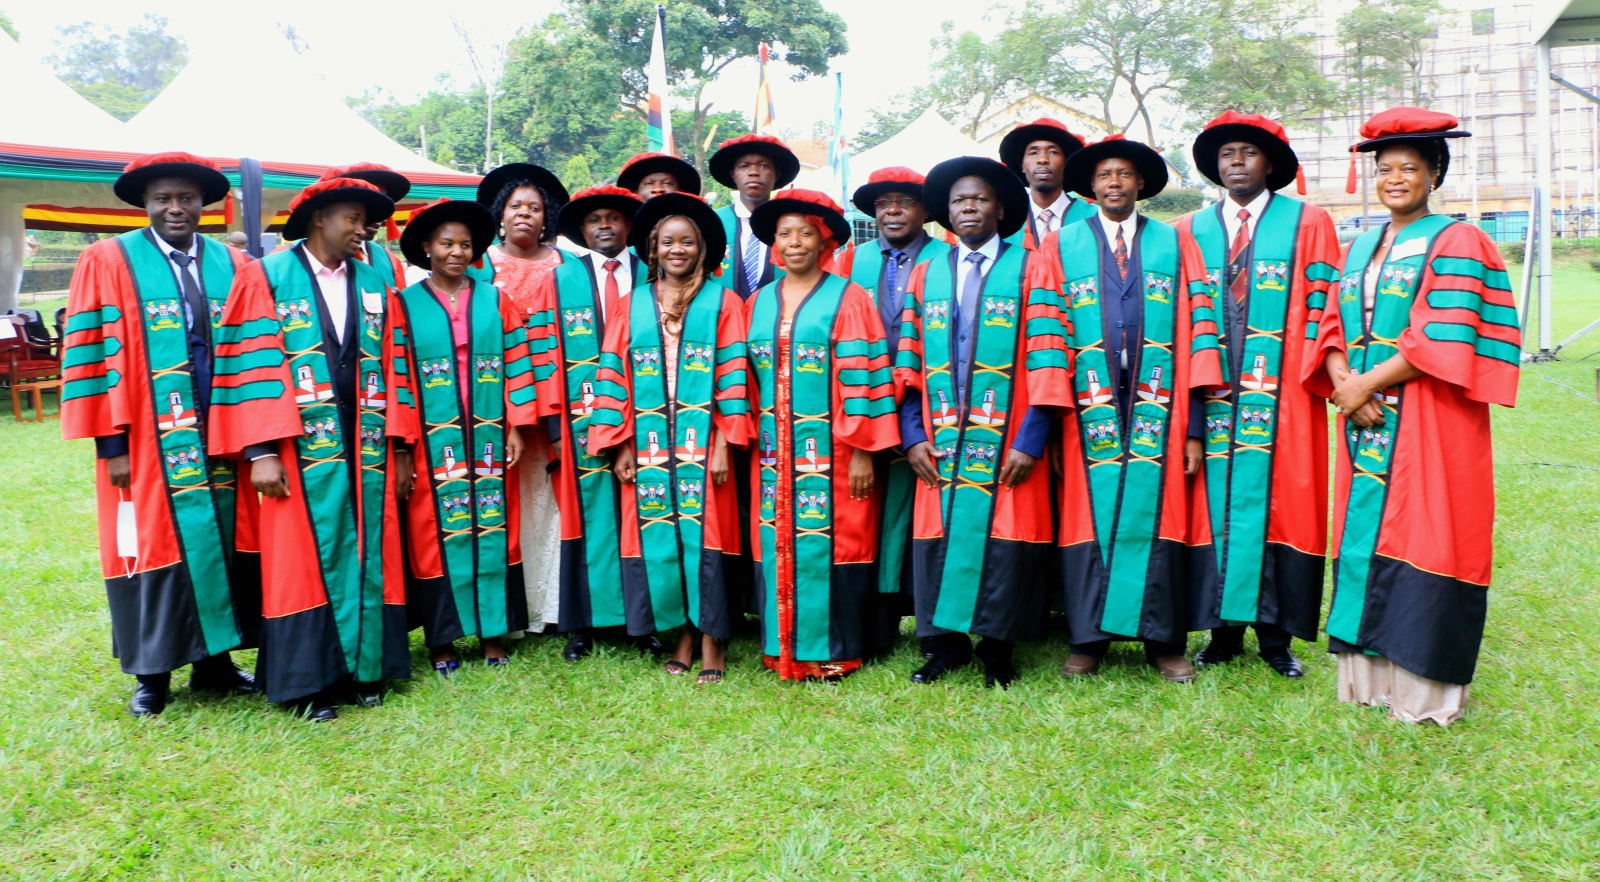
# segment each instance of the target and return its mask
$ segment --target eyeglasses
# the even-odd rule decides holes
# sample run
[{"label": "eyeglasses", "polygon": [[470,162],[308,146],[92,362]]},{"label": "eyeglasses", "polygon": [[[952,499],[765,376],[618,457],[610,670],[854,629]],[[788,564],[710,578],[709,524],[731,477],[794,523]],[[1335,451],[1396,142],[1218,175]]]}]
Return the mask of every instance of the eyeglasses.
[{"label": "eyeglasses", "polygon": [[921,206],[920,201],[912,197],[903,197],[899,198],[880,198],[874,202],[874,206],[877,211],[882,211],[895,208],[907,211],[913,210]]}]

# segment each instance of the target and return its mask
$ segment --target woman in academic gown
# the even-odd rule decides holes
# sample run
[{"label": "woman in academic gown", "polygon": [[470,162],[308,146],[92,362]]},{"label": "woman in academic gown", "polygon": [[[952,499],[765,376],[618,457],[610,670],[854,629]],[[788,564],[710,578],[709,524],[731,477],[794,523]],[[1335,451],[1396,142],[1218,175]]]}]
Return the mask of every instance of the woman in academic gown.
[{"label": "woman in academic gown", "polygon": [[1430,212],[1428,201],[1450,167],[1447,139],[1468,136],[1448,114],[1403,107],[1381,112],[1363,124],[1358,152],[1375,154],[1377,198],[1391,211],[1391,221],[1353,241],[1346,255],[1336,303],[1312,302],[1310,332],[1317,340],[1303,369],[1309,385],[1334,402],[1339,415],[1333,529],[1335,589],[1326,630],[1339,661],[1338,686],[1340,700],[1388,707],[1394,719],[1448,724],[1461,716],[1481,645],[1491,570],[1494,497],[1489,404],[1515,405],[1521,337],[1508,277],[1496,247],[1478,227]]}]

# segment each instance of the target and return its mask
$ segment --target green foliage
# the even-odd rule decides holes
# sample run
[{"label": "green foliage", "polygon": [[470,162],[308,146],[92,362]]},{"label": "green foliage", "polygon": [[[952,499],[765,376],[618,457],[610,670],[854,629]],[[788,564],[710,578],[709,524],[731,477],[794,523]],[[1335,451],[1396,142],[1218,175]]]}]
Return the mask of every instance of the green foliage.
[{"label": "green foliage", "polygon": [[14,40],[20,40],[20,34],[4,11],[0,11],[0,32],[3,32]]},{"label": "green foliage", "polygon": [[854,150],[859,152],[881,144],[896,135],[923,114],[933,101],[927,89],[917,89],[895,95],[889,100],[887,105],[869,109],[870,121],[858,131],[852,140]]},{"label": "green foliage", "polygon": [[1203,204],[1203,193],[1200,189],[1169,186],[1155,196],[1141,203],[1141,210],[1171,216],[1179,216],[1199,210]]},{"label": "green foliage", "polygon": [[578,154],[568,159],[558,175],[570,194],[594,186],[595,181],[588,162],[584,155]]},{"label": "green foliage", "polygon": [[427,159],[470,173],[480,173],[484,139],[485,112],[483,91],[477,88],[458,92],[444,82],[441,89],[430,92],[414,104],[402,104],[381,93],[369,93],[359,98],[347,99],[347,103],[388,137],[412,149],[421,148],[422,130],[426,129]]},{"label": "green foliage", "polygon": [[129,28],[126,33],[115,33],[106,26],[87,21],[58,29],[57,52],[46,59],[62,80],[96,105],[122,120],[128,120],[158,95],[187,62],[187,47],[181,39],[166,32],[167,19],[146,13],[142,23]]},{"label": "green foliage", "polygon": [[1428,41],[1436,36],[1447,11],[1438,0],[1361,0],[1338,20],[1338,38],[1348,54],[1342,63],[1345,72],[1357,80],[1360,99],[1388,93],[1409,104],[1423,106],[1427,103],[1421,72]]},{"label": "green foliage", "polygon": [[1315,13],[1305,2],[1280,3],[1275,0],[1224,0],[1216,11],[1202,57],[1186,63],[1176,96],[1191,123],[1202,124],[1227,109],[1260,114],[1279,120],[1313,120],[1344,101],[1341,87],[1320,72],[1314,38],[1301,24]]},{"label": "green foliage", "polygon": [[1046,54],[1040,51],[1041,35],[1029,26],[1031,18],[1024,16],[994,38],[986,40],[970,30],[956,33],[953,22],[945,21],[940,36],[931,43],[934,55],[933,78],[928,90],[934,106],[956,121],[957,126],[970,136],[976,136],[977,128],[983,119],[1009,102],[1026,94],[1046,76]]}]

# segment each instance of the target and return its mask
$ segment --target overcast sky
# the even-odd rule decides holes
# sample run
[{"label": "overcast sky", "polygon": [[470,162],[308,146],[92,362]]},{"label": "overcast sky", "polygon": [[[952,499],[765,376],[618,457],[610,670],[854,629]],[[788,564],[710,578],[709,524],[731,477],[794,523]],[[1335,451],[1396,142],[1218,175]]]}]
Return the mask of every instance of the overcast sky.
[{"label": "overcast sky", "polygon": [[[0,7],[19,29],[23,51],[40,59],[53,53],[58,28],[89,20],[122,30],[149,12],[169,19],[168,29],[191,44],[282,40],[276,23],[290,24],[310,46],[302,60],[343,97],[379,88],[406,100],[428,91],[442,72],[464,85],[473,79],[466,56],[451,27],[449,4],[396,0],[367,3],[291,0],[262,3],[130,2],[126,0],[0,0]],[[997,24],[981,20],[982,0],[916,0],[916,14],[907,15],[902,5],[861,0],[822,0],[824,6],[845,17],[851,52],[835,61],[834,69],[845,73],[846,128],[852,131],[866,121],[868,109],[903,89],[925,83],[930,42],[946,19],[955,21],[958,28],[991,32]],[[774,94],[780,128],[810,134],[814,122],[832,119],[832,76],[799,83],[788,81],[785,67],[774,72]],[[511,33],[540,21],[558,5],[550,0],[492,1],[459,6],[457,16],[473,31]],[[706,94],[719,108],[749,112],[754,103],[755,65],[751,62],[732,65]],[[246,94],[253,76],[241,70],[241,93]],[[261,87],[270,84],[269,71],[253,75]]]}]

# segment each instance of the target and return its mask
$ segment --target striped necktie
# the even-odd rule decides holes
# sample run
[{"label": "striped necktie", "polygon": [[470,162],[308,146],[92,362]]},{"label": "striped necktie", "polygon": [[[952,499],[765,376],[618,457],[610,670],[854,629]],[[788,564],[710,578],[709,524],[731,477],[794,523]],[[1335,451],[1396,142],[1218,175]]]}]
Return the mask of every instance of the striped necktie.
[{"label": "striped necktie", "polygon": [[1249,292],[1249,275],[1246,271],[1245,255],[1250,245],[1249,223],[1250,213],[1248,209],[1240,208],[1237,214],[1240,225],[1230,247],[1228,272],[1231,274],[1230,289],[1237,303],[1242,304]]},{"label": "striped necktie", "polygon": [[749,231],[748,221],[744,221],[746,228],[749,233],[743,254],[742,267],[748,292],[752,293],[757,292],[762,274],[762,255],[763,243]]},{"label": "striped necktie", "polygon": [[1125,281],[1127,277],[1129,253],[1125,239],[1122,225],[1118,223],[1113,252],[1114,259],[1119,271],[1119,277]]}]

